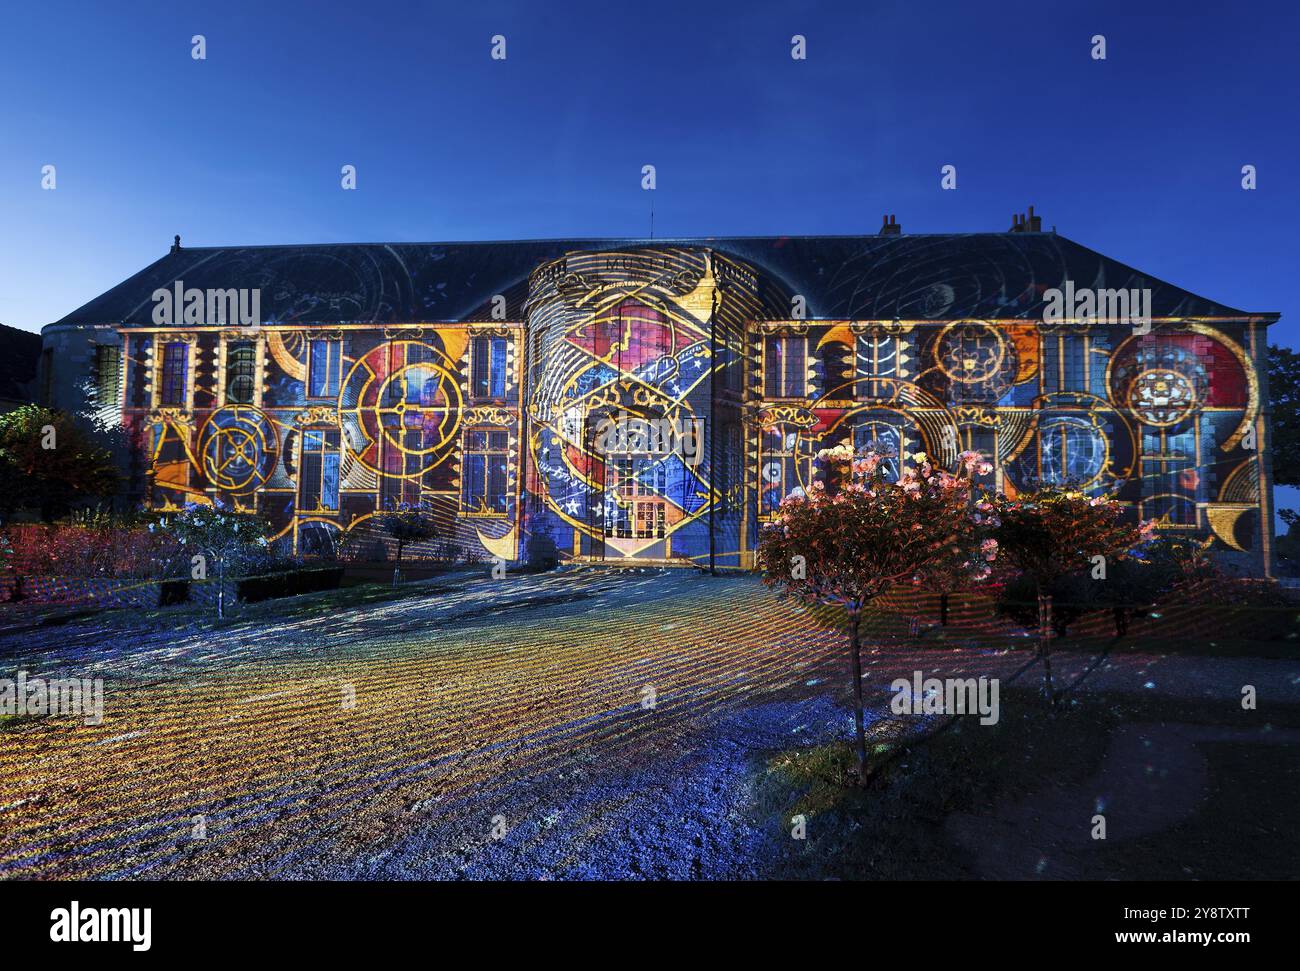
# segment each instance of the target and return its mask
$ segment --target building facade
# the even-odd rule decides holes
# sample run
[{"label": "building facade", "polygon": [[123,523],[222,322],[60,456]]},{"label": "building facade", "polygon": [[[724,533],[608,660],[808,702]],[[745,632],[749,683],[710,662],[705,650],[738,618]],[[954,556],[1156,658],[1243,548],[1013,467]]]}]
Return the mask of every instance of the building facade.
[{"label": "building facade", "polygon": [[[896,453],[924,451],[950,467],[967,447],[991,457],[996,487],[1010,494],[1044,480],[1114,495],[1164,532],[1212,539],[1219,554],[1255,574],[1269,570],[1272,518],[1264,357],[1271,314],[1236,311],[1152,278],[1058,235],[1018,221],[1008,233],[909,237],[888,223],[878,236],[685,240],[573,240],[485,243],[172,249],[168,256],[44,331],[50,399],[67,408],[88,384],[100,406],[121,416],[134,444],[135,496],[155,510],[214,500],[268,516],[282,544],[304,554],[372,540],[384,510],[419,504],[437,521],[446,540],[483,558],[520,559],[533,541],[553,545],[561,558],[750,567],[759,531],[783,496],[814,481],[819,448],[880,443]],[[691,431],[690,448],[655,449],[605,435],[613,423]],[[1091,292],[1131,295],[1142,319],[1117,319],[1057,298]],[[175,307],[159,321],[162,292]]]}]

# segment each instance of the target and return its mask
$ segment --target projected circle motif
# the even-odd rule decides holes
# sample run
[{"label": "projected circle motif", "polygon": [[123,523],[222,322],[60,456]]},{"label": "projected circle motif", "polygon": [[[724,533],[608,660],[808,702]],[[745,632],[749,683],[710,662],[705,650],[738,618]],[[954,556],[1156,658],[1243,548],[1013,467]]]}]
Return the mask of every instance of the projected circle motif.
[{"label": "projected circle motif", "polygon": [[[452,391],[455,385],[455,377],[441,367],[430,362],[419,362],[404,366],[377,385],[374,408],[376,414],[390,419],[381,423],[382,433],[387,445],[408,455],[419,456],[441,455],[452,445],[458,424],[458,409],[452,406]],[[419,429],[425,432],[420,446],[408,444],[404,433],[413,429]]]},{"label": "projected circle motif", "polygon": [[1008,360],[1006,340],[994,328],[981,322],[961,322],[945,327],[938,340],[936,350],[936,362],[941,371],[952,380],[964,384],[982,383],[995,378],[1002,372]]},{"label": "projected circle motif", "polygon": [[464,402],[451,362],[439,347],[420,341],[391,341],[366,353],[354,364],[343,384],[339,400],[354,403],[341,415],[347,434],[348,448],[355,461],[363,467],[392,478],[417,479],[442,463],[457,445]]},{"label": "projected circle motif", "polygon": [[277,441],[273,425],[268,417],[254,406],[232,405],[219,409],[211,415],[201,431],[199,449],[206,478],[210,484],[223,491],[236,495],[249,495],[265,484],[275,465]]},{"label": "projected circle motif", "polygon": [[1187,417],[1194,409],[1197,403],[1196,389],[1190,378],[1180,372],[1165,368],[1154,368],[1140,372],[1131,382],[1127,396],[1128,405],[1144,423],[1160,427],[1173,425]]},{"label": "projected circle motif", "polygon": [[1044,422],[1040,430],[1040,455],[1042,480],[1055,485],[1073,484],[1082,487],[1092,484],[1103,473],[1108,455],[1108,447],[1105,435],[1090,421],[1082,418],[1058,417]]}]

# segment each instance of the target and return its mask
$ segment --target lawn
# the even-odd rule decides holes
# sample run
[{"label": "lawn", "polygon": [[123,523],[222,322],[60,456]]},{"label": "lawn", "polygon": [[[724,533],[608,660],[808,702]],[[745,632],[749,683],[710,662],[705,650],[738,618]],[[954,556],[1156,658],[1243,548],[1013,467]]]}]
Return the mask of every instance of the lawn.
[{"label": "lawn", "polygon": [[[769,759],[758,783],[760,816],[783,821],[805,815],[807,839],[781,839],[769,876],[800,879],[927,879],[1068,877],[1074,879],[1290,879],[1300,872],[1300,835],[1291,824],[1300,775],[1294,747],[1300,725],[1300,705],[1273,705],[1266,711],[1245,711],[1236,701],[1183,700],[1154,695],[1079,694],[1052,710],[1027,686],[1003,690],[1001,720],[991,727],[968,718],[897,757],[891,745],[877,744],[872,753],[879,772],[865,789],[854,784],[855,758],[848,742],[780,752]],[[1093,839],[1094,815],[1106,816],[1107,838]]]}]

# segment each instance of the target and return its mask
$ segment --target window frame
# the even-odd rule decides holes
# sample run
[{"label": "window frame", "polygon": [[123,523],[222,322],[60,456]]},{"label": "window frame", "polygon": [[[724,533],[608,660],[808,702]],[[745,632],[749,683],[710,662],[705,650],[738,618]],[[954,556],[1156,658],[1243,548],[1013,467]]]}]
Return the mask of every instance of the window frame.
[{"label": "window frame", "polygon": [[[808,395],[808,339],[806,335],[794,334],[765,334],[763,344],[763,365],[762,376],[763,399],[768,400],[805,400]],[[799,347],[802,366],[793,379],[796,390],[792,394],[790,387],[791,378],[788,360],[788,347],[796,342]],[[782,359],[778,365],[772,364],[773,344],[779,345]],[[770,380],[775,375],[778,390],[774,394]],[[771,370],[775,365],[776,371]]]},{"label": "window frame", "polygon": [[[342,430],[335,426],[309,427],[298,429],[297,458],[297,487],[295,491],[295,511],[298,516],[319,516],[339,513],[342,502]],[[304,506],[304,487],[307,482],[307,456],[319,456],[320,462],[314,478],[317,488],[317,499],[315,507],[309,509]],[[326,495],[325,482],[326,458],[331,455],[336,457],[334,503],[332,507],[323,506],[321,501]],[[308,450],[308,436],[322,435],[322,446],[318,449]],[[330,436],[336,439],[331,445]]]},{"label": "window frame", "polygon": [[[465,430],[462,440],[461,471],[458,493],[458,501],[461,514],[473,518],[508,518],[511,514],[511,487],[510,450],[511,442],[510,429],[500,426],[474,426]],[[475,475],[472,468],[474,458],[482,458],[482,469],[481,496],[473,495],[471,476]],[[502,468],[499,493],[494,494],[492,488],[491,462],[496,455],[500,457]],[[477,434],[485,435],[482,448],[473,448],[470,437]],[[493,445],[493,435],[501,435],[505,442],[500,446]],[[500,498],[499,508],[492,508],[492,498]],[[481,503],[475,504],[475,498],[481,498]]]},{"label": "window frame", "polygon": [[[507,399],[510,387],[509,374],[510,346],[510,336],[499,334],[471,334],[469,362],[469,400],[476,402],[504,403]],[[480,394],[479,387],[480,363],[486,356],[486,361],[482,365],[486,391]],[[497,358],[495,350],[496,342],[500,342],[499,375],[496,368]],[[496,391],[499,376],[500,391]]]},{"label": "window frame", "polygon": [[[245,339],[223,341],[222,363],[223,367],[221,394],[223,404],[246,405],[257,406],[259,396],[259,349],[257,340]],[[246,376],[250,383],[247,400],[232,397],[232,387],[236,381]],[[241,356],[244,351],[248,351],[247,374],[240,373],[238,369],[243,367]]]},{"label": "window frame", "polygon": [[[305,339],[307,346],[307,362],[304,386],[304,395],[308,400],[319,401],[337,400],[343,384],[343,342],[341,337],[334,335],[313,335],[307,332]],[[325,389],[322,393],[315,392],[316,360],[316,347],[319,343],[326,346],[325,357],[326,378]]]},{"label": "window frame", "polygon": [[[154,379],[152,383],[152,406],[156,408],[177,409],[189,412],[193,408],[194,376],[197,341],[196,335],[159,334],[154,340]],[[179,381],[179,401],[171,401],[167,393],[169,384],[174,390],[177,382],[168,375],[169,353],[172,348],[179,348],[182,371]]]},{"label": "window frame", "polygon": [[[95,402],[99,408],[118,408],[122,401],[123,390],[122,347],[118,344],[95,344],[93,358]],[[107,378],[111,369],[111,387]],[[106,364],[106,359],[111,359],[111,364]]]}]

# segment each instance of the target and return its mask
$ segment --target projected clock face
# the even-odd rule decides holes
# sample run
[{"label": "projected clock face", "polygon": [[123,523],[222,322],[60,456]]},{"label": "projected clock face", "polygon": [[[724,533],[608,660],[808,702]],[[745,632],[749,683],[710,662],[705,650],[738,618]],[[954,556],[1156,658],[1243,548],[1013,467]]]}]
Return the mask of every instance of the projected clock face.
[{"label": "projected clock face", "polygon": [[936,352],[936,361],[939,367],[950,379],[965,384],[976,384],[993,380],[1003,372],[1008,358],[1006,340],[993,328],[981,322],[963,322],[947,326],[939,337]]},{"label": "projected clock face", "polygon": [[1130,385],[1127,397],[1129,406],[1144,423],[1157,426],[1170,426],[1182,420],[1192,412],[1197,403],[1196,389],[1192,381],[1180,372],[1163,368],[1153,368],[1141,372],[1135,377]]},{"label": "projected clock face", "polygon": [[1042,480],[1057,485],[1073,484],[1081,487],[1091,484],[1100,476],[1106,465],[1108,448],[1105,436],[1092,422],[1083,418],[1060,417],[1046,420],[1040,428],[1040,455]]}]

